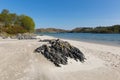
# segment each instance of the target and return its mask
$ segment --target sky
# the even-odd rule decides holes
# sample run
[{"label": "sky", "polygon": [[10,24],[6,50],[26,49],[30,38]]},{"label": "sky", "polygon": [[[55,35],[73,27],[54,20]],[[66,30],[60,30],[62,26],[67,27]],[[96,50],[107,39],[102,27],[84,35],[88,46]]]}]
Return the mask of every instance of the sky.
[{"label": "sky", "polygon": [[120,0],[0,0],[0,13],[3,9],[7,9],[12,13],[16,13],[20,15],[21,14],[25,14],[31,17],[32,17],[35,22],[36,26],[36,28],[51,28],[49,27],[55,28],[68,29],[72,29],[76,27],[90,27],[103,26],[107,26],[111,25],[120,24]]}]

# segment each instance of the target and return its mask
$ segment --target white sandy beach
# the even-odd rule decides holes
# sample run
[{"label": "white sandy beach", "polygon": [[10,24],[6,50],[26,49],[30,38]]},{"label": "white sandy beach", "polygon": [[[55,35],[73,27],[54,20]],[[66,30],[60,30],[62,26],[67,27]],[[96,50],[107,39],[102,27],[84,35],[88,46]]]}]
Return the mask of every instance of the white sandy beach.
[{"label": "white sandy beach", "polygon": [[[43,44],[45,44],[45,42],[37,42],[40,40],[24,40],[6,39],[0,39],[0,80],[120,80],[120,47],[116,46],[114,46],[99,44],[84,42],[70,40],[62,39],[68,41],[70,44],[80,49],[84,54],[87,59],[84,63],[74,61],[74,60],[69,59],[69,61],[68,65],[65,65],[61,67],[55,67],[54,64],[47,60],[43,55],[39,54],[33,52],[36,48]],[[43,39],[52,39],[55,37],[45,36],[41,36],[38,38]]]}]

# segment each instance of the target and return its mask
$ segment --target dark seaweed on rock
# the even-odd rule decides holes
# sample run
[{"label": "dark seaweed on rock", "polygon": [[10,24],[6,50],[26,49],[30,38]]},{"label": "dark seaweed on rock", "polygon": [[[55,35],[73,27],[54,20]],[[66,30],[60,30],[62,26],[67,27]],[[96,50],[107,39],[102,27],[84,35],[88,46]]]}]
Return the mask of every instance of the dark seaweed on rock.
[{"label": "dark seaweed on rock", "polygon": [[37,52],[43,54],[46,58],[52,62],[57,66],[60,67],[60,64],[66,65],[68,62],[68,58],[72,58],[77,61],[80,60],[78,61],[84,62],[85,58],[84,54],[77,48],[69,44],[68,42],[57,39],[52,39],[54,40],[42,40],[42,42],[49,42],[49,46],[48,44],[45,44],[41,46],[36,49],[35,48],[35,52]]}]

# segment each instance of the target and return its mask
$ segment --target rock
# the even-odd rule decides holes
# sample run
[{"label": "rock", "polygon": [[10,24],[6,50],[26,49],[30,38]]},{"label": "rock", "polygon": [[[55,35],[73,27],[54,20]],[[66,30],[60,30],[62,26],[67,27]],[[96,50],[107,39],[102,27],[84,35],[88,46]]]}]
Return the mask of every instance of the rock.
[{"label": "rock", "polygon": [[39,40],[39,42],[50,42],[52,40],[46,39],[42,40]]},{"label": "rock", "polygon": [[2,32],[1,34],[0,32],[0,37],[3,39],[9,39],[7,38],[14,39],[24,40],[29,39],[38,39],[36,37],[37,35],[33,33],[21,33],[12,35],[4,32]]},{"label": "rock", "polygon": [[53,39],[51,40],[48,39],[44,40],[40,40],[43,42],[47,42],[50,44],[45,44],[41,46],[36,49],[35,48],[35,52],[43,54],[44,56],[45,57],[52,62],[57,66],[60,67],[60,64],[66,65],[68,62],[68,58],[72,58],[77,61],[79,60],[80,62],[84,62],[85,58],[84,54],[77,48],[69,44],[68,42],[60,40],[61,39]]},{"label": "rock", "polygon": [[35,37],[37,36],[34,34],[29,33],[25,33],[23,34],[18,34],[17,33],[16,38],[20,40],[27,39],[37,39]]},{"label": "rock", "polygon": [[9,36],[10,35],[4,32],[2,32],[1,34],[0,32],[0,37],[3,39],[7,39]]}]

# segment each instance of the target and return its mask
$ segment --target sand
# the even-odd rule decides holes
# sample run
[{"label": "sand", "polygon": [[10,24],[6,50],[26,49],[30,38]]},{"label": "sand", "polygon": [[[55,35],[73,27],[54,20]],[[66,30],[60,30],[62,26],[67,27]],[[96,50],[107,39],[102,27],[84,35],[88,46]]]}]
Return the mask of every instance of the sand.
[{"label": "sand", "polygon": [[[35,49],[41,45],[43,44],[47,44],[44,42],[39,42],[38,43],[39,39],[35,40],[24,40],[6,39],[0,39],[0,80],[120,80],[120,47],[116,46],[105,45],[101,44],[92,43],[77,41],[62,39],[67,41],[72,45],[73,45],[81,50],[85,55],[85,56],[87,59],[84,63],[73,61],[75,60],[69,59],[68,65],[62,65],[62,67],[55,67],[54,64],[49,61],[42,55],[38,53],[34,53],[34,49]],[[38,36],[38,38],[43,39],[52,39],[55,37],[47,36]]]}]

